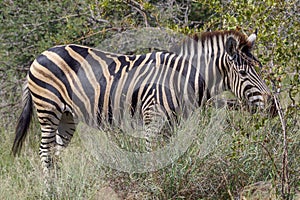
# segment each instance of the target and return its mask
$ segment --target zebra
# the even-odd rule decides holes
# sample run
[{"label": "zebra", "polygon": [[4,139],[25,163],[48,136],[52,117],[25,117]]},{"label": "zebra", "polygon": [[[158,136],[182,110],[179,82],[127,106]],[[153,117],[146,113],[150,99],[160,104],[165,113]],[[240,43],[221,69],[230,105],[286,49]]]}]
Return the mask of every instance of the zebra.
[{"label": "zebra", "polygon": [[126,55],[107,52],[84,46],[72,44],[55,46],[41,53],[31,64],[23,90],[23,110],[19,118],[16,128],[16,133],[12,149],[12,153],[17,156],[20,152],[26,136],[34,106],[36,111],[42,134],[39,152],[44,173],[48,173],[52,165],[52,156],[68,145],[76,129],[76,125],[81,121],[89,125],[101,128],[104,123],[113,126],[119,126],[125,118],[124,113],[128,112],[130,117],[139,116],[145,129],[146,139],[149,139],[151,133],[158,133],[159,129],[153,128],[157,122],[156,117],[172,122],[180,114],[187,117],[189,104],[193,107],[200,107],[212,97],[226,90],[231,91],[238,99],[243,100],[256,107],[265,108],[270,104],[274,106],[272,94],[270,90],[254,68],[262,66],[259,60],[251,53],[257,34],[253,33],[249,37],[245,34],[235,30],[205,32],[189,40],[184,41],[178,51],[159,51],[138,55]]}]

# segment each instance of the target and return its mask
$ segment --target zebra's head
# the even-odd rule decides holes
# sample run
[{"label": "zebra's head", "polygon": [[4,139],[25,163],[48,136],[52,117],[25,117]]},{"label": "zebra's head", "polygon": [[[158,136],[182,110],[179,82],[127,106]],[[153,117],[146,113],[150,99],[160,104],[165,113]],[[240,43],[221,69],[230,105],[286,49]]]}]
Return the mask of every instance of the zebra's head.
[{"label": "zebra's head", "polygon": [[275,105],[273,97],[270,90],[262,79],[258,74],[256,70],[257,68],[261,68],[262,66],[258,59],[252,55],[251,50],[254,44],[255,40],[257,36],[256,32],[252,34],[248,37],[238,32],[233,32],[236,34],[228,34],[226,38],[225,45],[225,59],[227,71],[228,81],[228,86],[233,93],[241,100],[245,100],[249,106],[256,108],[270,108],[271,115],[274,115],[275,110]]}]

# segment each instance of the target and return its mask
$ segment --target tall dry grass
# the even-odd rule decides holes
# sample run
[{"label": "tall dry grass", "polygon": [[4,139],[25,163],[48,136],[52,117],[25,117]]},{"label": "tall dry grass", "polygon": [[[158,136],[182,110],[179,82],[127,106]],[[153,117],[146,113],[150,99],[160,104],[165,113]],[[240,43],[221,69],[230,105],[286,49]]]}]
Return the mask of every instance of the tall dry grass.
[{"label": "tall dry grass", "polygon": [[[150,172],[140,173],[133,173],[122,172],[105,165],[98,160],[89,148],[87,142],[83,141],[81,133],[76,133],[69,147],[61,154],[50,190],[46,191],[38,154],[39,138],[39,128],[36,122],[32,124],[29,135],[20,156],[16,158],[11,157],[10,151],[14,135],[12,121],[9,128],[2,128],[0,135],[0,181],[0,199],[106,199],[110,198],[119,199],[236,199],[242,194],[247,196],[250,185],[259,185],[256,183],[263,183],[272,187],[262,189],[281,200],[281,184],[283,140],[281,126],[278,118],[271,119],[258,113],[253,115],[242,111],[229,111],[225,109],[206,108],[206,109],[196,111],[195,117],[178,128],[178,134],[190,134],[191,128],[196,133],[186,151],[176,160],[165,167]],[[289,182],[291,198],[293,198],[300,186],[300,164],[300,144],[299,117],[297,112],[292,112],[286,117],[288,140]],[[135,143],[133,139],[121,134],[111,134],[111,140],[118,141],[128,150],[144,143]]]}]

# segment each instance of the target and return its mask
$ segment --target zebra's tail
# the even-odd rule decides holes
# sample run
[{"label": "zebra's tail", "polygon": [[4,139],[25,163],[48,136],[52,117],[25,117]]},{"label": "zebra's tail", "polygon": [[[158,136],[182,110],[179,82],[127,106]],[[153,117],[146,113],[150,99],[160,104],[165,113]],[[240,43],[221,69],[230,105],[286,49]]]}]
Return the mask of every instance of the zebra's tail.
[{"label": "zebra's tail", "polygon": [[15,156],[20,153],[22,146],[23,143],[26,137],[29,126],[31,121],[31,117],[33,109],[32,98],[28,86],[27,82],[26,82],[23,88],[23,94],[22,98],[23,104],[23,109],[21,114],[19,117],[17,126],[15,132],[16,133],[12,150],[13,155]]}]

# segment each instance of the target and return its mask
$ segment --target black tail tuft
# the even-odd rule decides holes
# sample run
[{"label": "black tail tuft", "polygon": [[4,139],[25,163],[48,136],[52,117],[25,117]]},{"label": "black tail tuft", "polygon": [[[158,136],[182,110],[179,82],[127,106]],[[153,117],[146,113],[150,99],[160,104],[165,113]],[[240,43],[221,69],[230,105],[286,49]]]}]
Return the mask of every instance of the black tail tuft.
[{"label": "black tail tuft", "polygon": [[32,110],[33,112],[32,98],[29,90],[27,86],[28,85],[26,85],[23,92],[23,104],[24,104],[22,112],[18,120],[18,123],[16,129],[16,133],[12,150],[13,155],[15,156],[20,153],[22,146],[27,134],[27,131],[29,127],[31,120]]}]

